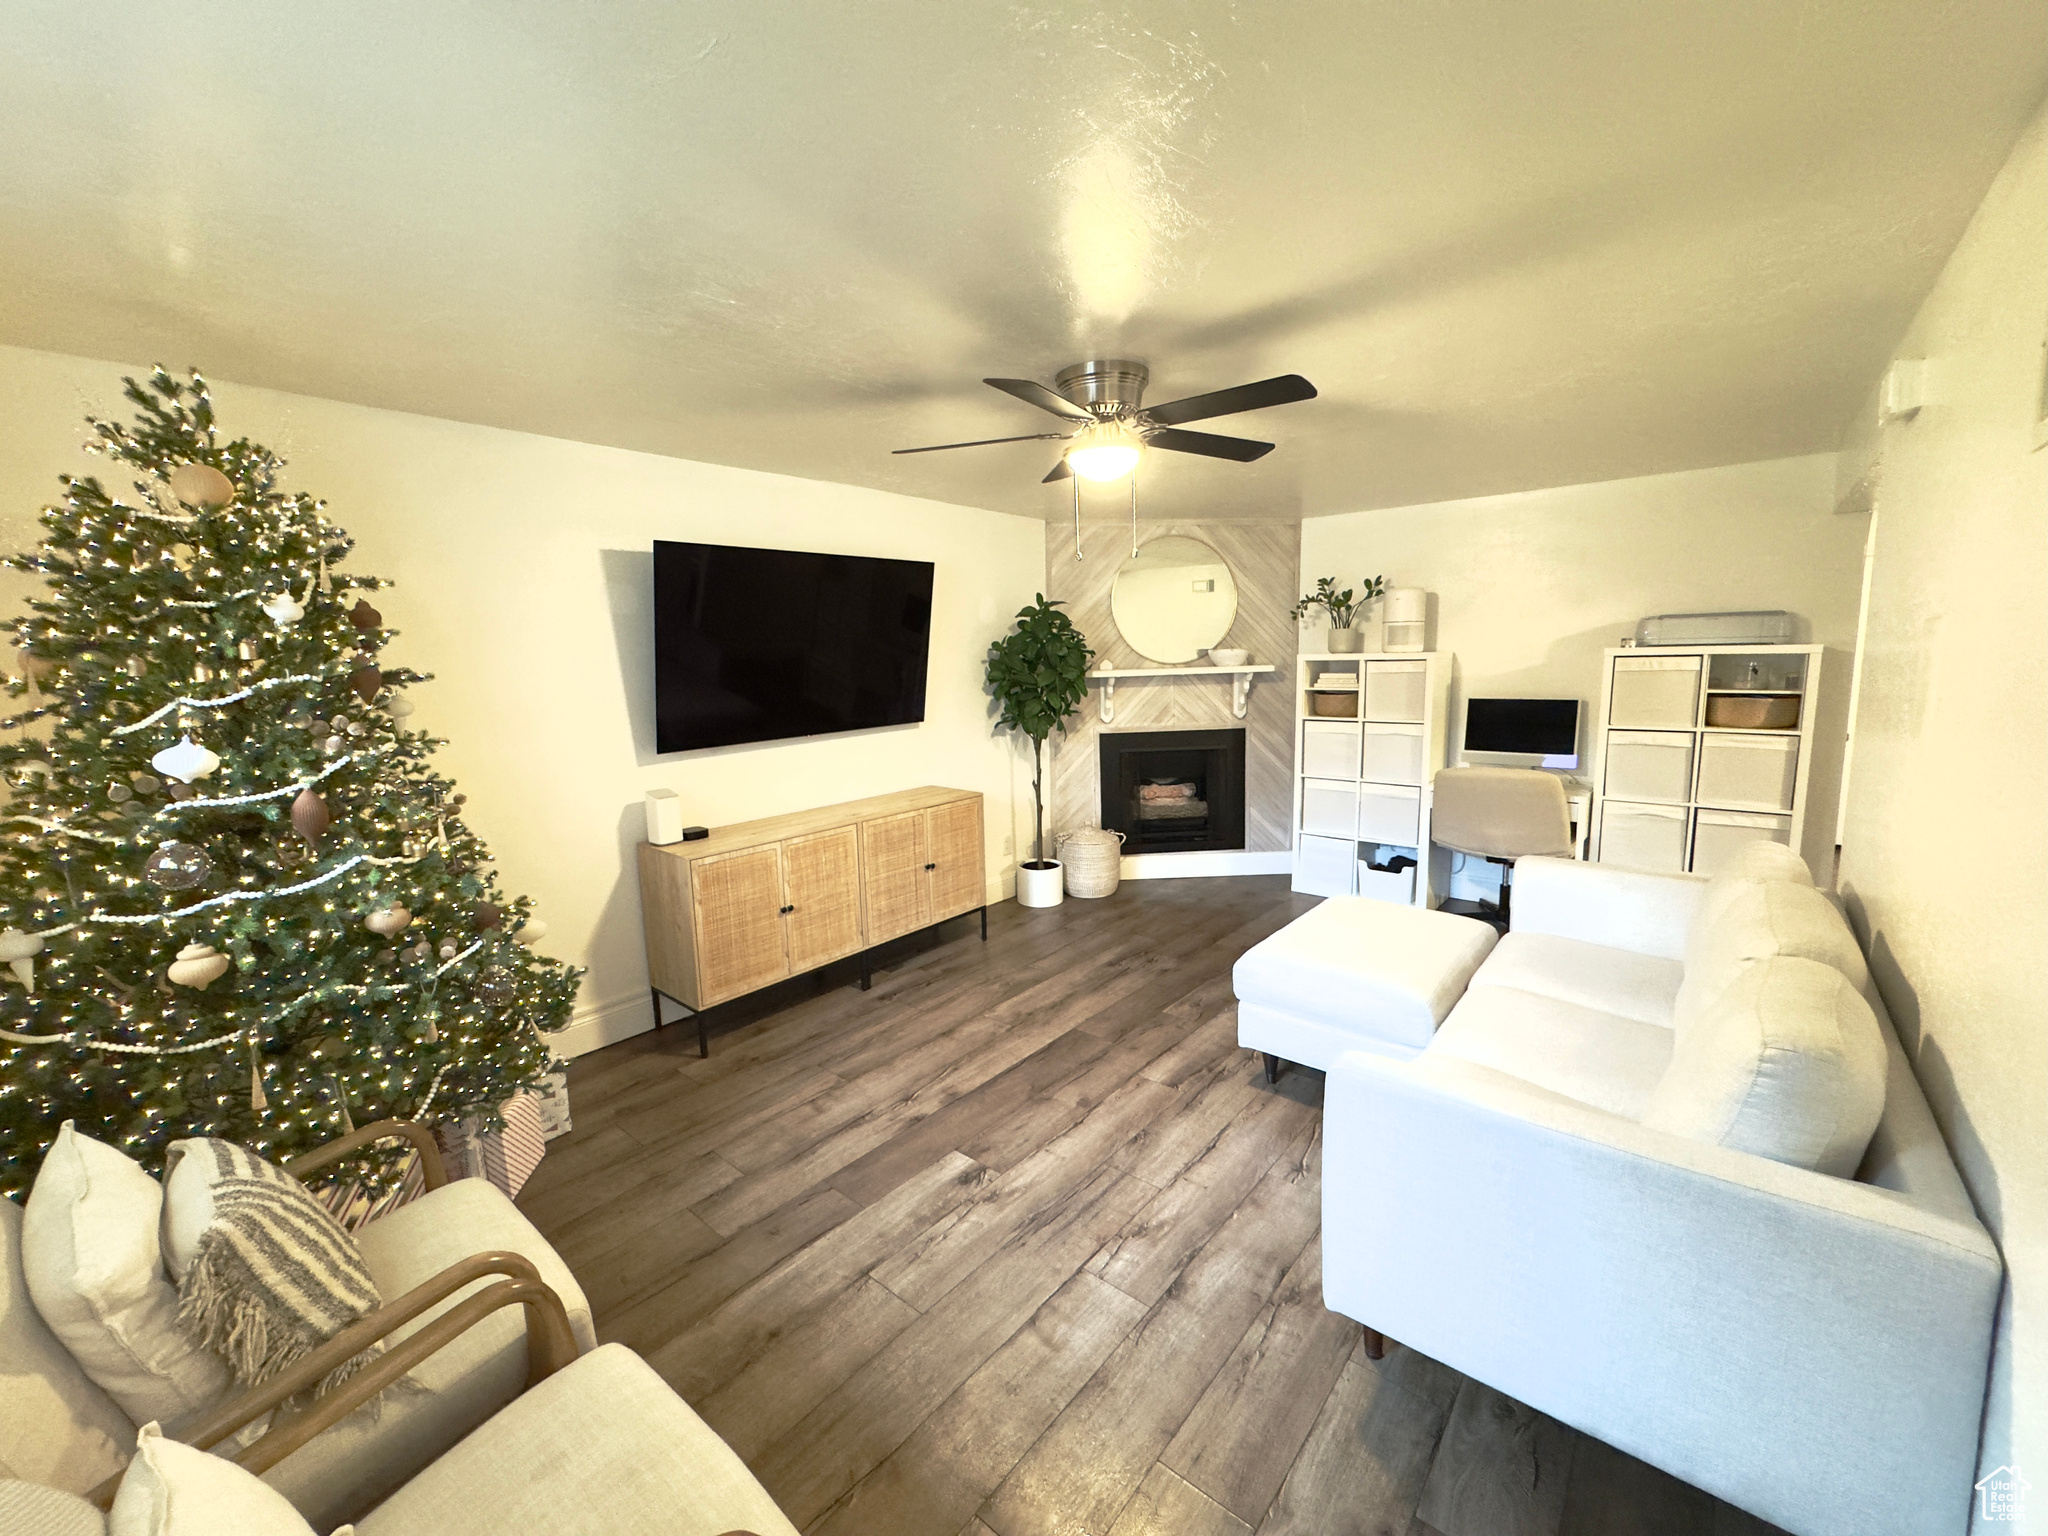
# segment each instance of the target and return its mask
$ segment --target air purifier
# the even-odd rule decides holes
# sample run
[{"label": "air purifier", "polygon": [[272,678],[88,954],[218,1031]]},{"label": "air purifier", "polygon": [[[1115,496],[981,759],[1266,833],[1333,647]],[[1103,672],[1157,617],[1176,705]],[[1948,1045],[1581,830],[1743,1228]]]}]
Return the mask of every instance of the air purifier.
[{"label": "air purifier", "polygon": [[1387,652],[1419,652],[1425,649],[1428,592],[1424,589],[1401,588],[1391,590],[1385,595],[1383,611],[1383,649]]},{"label": "air purifier", "polygon": [[679,798],[673,789],[657,789],[647,792],[645,799],[647,839],[652,844],[670,844],[683,840],[684,832]]}]

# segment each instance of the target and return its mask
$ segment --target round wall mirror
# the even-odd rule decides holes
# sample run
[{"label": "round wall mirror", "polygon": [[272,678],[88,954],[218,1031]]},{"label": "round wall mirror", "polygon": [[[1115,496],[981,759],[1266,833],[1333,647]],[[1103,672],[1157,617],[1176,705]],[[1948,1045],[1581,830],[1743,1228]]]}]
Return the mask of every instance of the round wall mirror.
[{"label": "round wall mirror", "polygon": [[1229,567],[1214,549],[1195,538],[1167,535],[1149,541],[1124,563],[1114,581],[1111,594],[1112,617],[1126,642],[1146,660],[1167,665],[1194,661],[1203,650],[1223,643],[1237,612],[1237,592]]}]

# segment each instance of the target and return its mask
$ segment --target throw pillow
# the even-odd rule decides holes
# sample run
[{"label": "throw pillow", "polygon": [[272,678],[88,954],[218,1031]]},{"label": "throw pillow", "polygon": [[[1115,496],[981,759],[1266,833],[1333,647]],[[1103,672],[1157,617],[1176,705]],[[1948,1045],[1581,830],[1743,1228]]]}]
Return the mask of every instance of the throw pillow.
[{"label": "throw pillow", "polygon": [[[167,1153],[162,1247],[166,1264],[179,1284],[179,1322],[189,1337],[225,1360],[238,1382],[251,1386],[283,1371],[336,1333],[381,1304],[382,1298],[354,1240],[295,1178],[233,1143],[209,1137],[172,1142]],[[373,1346],[330,1373],[315,1390],[324,1393],[372,1360],[382,1346]]]},{"label": "throw pillow", "polygon": [[1873,1010],[1839,969],[1806,958],[1770,957],[1744,965],[1738,978],[1676,1036],[1671,1061],[1643,1116],[1643,1125],[1841,1177],[1853,1176],[1883,1111],[1888,1063],[1886,1047]]},{"label": "throw pillow", "polygon": [[1726,886],[1717,909],[1704,902],[1688,935],[1684,975],[1674,1006],[1673,1025],[1682,1033],[1696,1013],[1736,980],[1745,965],[1768,957],[1785,956],[1817,961],[1841,972],[1860,993],[1868,984],[1868,967],[1851,929],[1829,898],[1816,889],[1787,882],[1742,880]]},{"label": "throw pillow", "polygon": [[99,1509],[79,1495],[19,1479],[0,1478],[0,1531],[13,1536],[106,1536],[106,1518]]},{"label": "throw pillow", "polygon": [[108,1536],[313,1536],[313,1529],[283,1495],[232,1461],[164,1437],[153,1422],[140,1430],[135,1454],[118,1489],[107,1522]]},{"label": "throw pillow", "polygon": [[46,1154],[23,1212],[22,1255],[25,1279],[38,1314],[82,1369],[135,1422],[178,1420],[215,1404],[230,1385],[220,1360],[190,1342],[177,1324],[178,1298],[162,1265],[158,1235],[162,1188],[124,1153],[80,1134],[67,1120]]}]

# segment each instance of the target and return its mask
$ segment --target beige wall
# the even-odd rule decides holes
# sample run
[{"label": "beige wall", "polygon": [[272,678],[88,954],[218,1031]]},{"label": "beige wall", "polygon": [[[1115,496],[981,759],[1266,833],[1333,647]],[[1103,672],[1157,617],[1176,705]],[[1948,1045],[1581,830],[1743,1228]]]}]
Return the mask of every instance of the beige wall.
[{"label": "beige wall", "polygon": [[2048,113],[2029,127],[1895,354],[1927,360],[1927,403],[1917,417],[1873,433],[1874,399],[1850,434],[1859,460],[1877,463],[1877,529],[1863,675],[1844,833],[1841,887],[1870,952],[1875,974],[1982,1215],[2000,1240],[2010,1272],[1985,1423],[1984,1469],[2015,1462],[2033,1481],[2034,1527],[2048,1530],[2048,1000],[2048,579],[2048,448],[2042,447],[2044,340],[2048,340]]},{"label": "beige wall", "polygon": [[[655,786],[678,790],[687,820],[714,825],[933,782],[985,792],[993,895],[1007,890],[1016,837],[1028,821],[1028,757],[992,737],[981,671],[985,649],[1044,582],[1042,523],[860,488],[734,469],[225,384],[215,394],[225,430],[262,440],[288,458],[287,485],[319,495],[358,542],[353,566],[398,582],[377,604],[402,633],[388,654],[438,678],[416,690],[415,725],[449,739],[439,761],[471,797],[471,821],[492,846],[510,889],[532,894],[551,929],[544,950],[587,967],[575,1039],[586,1045],[642,1027],[649,1008],[632,848],[643,835],[641,796]],[[651,737],[650,542],[660,537],[933,560],[937,566],[926,722],[919,726],[656,758]],[[80,455],[86,411],[125,415],[118,379],[133,366],[0,347],[0,549],[23,549],[37,538],[36,512],[55,498],[59,472],[105,473],[105,462]],[[17,612],[28,578],[8,573],[0,607]],[[771,594],[762,595],[760,623],[779,622]]]},{"label": "beige wall", "polygon": [[[1382,573],[1391,586],[1420,586],[1433,593],[1430,643],[1455,657],[1448,739],[1453,752],[1462,735],[1463,701],[1470,696],[1578,697],[1582,707],[1581,762],[1589,773],[1602,651],[1621,642],[1645,614],[1738,609],[1788,609],[1803,621],[1799,639],[1827,646],[1805,851],[1822,881],[1830,874],[1840,760],[1867,518],[1835,514],[1835,455],[1827,454],[1305,520],[1302,531],[1302,591],[1326,573],[1347,584]],[[1377,649],[1378,605],[1374,605],[1366,645]]]}]

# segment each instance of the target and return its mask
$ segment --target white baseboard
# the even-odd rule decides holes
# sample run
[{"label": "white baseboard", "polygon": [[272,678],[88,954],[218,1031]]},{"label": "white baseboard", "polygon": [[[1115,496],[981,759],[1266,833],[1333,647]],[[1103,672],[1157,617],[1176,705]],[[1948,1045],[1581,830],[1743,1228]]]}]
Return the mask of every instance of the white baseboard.
[{"label": "white baseboard", "polygon": [[571,1058],[586,1054],[652,1029],[654,1024],[650,997],[646,993],[574,1013],[567,1027],[544,1036],[560,1057]]},{"label": "white baseboard", "polygon": [[1252,852],[1234,850],[1139,854],[1124,856],[1120,862],[1120,878],[1133,880],[1281,874],[1292,873],[1293,857],[1290,851]]}]

